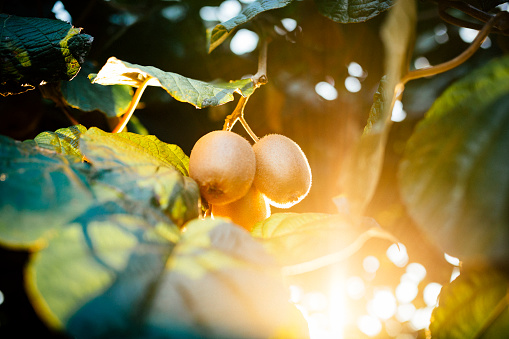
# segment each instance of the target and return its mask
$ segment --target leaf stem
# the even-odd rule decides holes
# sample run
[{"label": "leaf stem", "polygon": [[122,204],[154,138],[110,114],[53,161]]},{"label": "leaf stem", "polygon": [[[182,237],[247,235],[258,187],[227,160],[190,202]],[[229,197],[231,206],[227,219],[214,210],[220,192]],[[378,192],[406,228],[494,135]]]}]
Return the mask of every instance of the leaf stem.
[{"label": "leaf stem", "polygon": [[267,83],[268,82],[267,73],[267,58],[268,44],[270,43],[270,39],[267,37],[262,39],[259,52],[258,63],[258,68],[257,73],[250,79],[254,82],[254,87],[257,88]]},{"label": "leaf stem", "polygon": [[475,53],[482,44],[492,29],[503,16],[502,12],[490,18],[468,48],[458,56],[453,59],[435,66],[416,70],[410,71],[402,78],[400,83],[404,85],[409,81],[442,73],[458,66],[463,63]]},{"label": "leaf stem", "polygon": [[115,128],[113,129],[112,133],[118,133],[122,131],[125,127],[130,119],[140,100],[143,93],[147,86],[149,81],[150,81],[151,77],[149,76],[143,81],[137,89],[127,109],[122,118]]}]

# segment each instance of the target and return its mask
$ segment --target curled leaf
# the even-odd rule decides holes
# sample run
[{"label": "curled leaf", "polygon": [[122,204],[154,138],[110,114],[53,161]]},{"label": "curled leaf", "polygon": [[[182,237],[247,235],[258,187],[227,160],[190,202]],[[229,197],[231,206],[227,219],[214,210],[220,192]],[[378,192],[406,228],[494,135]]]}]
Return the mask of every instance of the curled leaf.
[{"label": "curled leaf", "polygon": [[253,82],[249,79],[227,82],[209,83],[188,78],[178,74],[170,72],[166,72],[151,66],[142,66],[122,61],[112,56],[96,75],[91,75],[92,82],[104,85],[112,85],[123,84],[138,87],[149,77],[148,86],[159,86],[165,89],[176,100],[189,103],[198,108],[221,105],[234,99],[233,93],[238,93],[244,96],[250,96],[254,90]]},{"label": "curled leaf", "polygon": [[75,28],[68,23],[58,20],[39,18],[18,17],[13,15],[0,14],[0,61],[0,94],[5,95],[21,93],[33,88],[43,82],[49,82],[61,80],[70,80],[78,73],[91,46],[93,39],[90,35],[82,34],[80,28]]}]

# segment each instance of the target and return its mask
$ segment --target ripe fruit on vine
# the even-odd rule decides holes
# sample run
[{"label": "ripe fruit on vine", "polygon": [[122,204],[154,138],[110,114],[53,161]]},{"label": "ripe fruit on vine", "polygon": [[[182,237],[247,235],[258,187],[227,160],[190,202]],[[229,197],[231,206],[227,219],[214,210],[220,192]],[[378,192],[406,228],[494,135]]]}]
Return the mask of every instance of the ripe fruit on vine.
[{"label": "ripe fruit on vine", "polygon": [[243,197],[248,191],[252,184],[256,168],[256,162],[254,153],[250,143],[245,139],[239,135],[233,132],[220,130],[211,132],[205,135],[198,140],[192,149],[189,161],[189,174],[199,185],[201,195],[211,204],[227,204]]},{"label": "ripe fruit on vine", "polygon": [[254,180],[254,184],[258,190],[266,196],[270,201],[271,205],[282,208],[287,208],[292,206],[302,200],[308,193],[310,189],[312,180],[311,171],[306,156],[295,142],[286,136],[275,134],[270,134],[260,139],[257,143],[253,145],[253,149],[256,156],[256,172]]},{"label": "ripe fruit on vine", "polygon": [[231,203],[223,205],[212,205],[212,215],[216,217],[220,216],[229,218],[234,223],[241,226],[249,231],[250,231],[257,222],[262,221],[269,217],[271,213],[270,206],[264,195],[257,190],[256,187],[252,186],[246,195],[239,199]]}]

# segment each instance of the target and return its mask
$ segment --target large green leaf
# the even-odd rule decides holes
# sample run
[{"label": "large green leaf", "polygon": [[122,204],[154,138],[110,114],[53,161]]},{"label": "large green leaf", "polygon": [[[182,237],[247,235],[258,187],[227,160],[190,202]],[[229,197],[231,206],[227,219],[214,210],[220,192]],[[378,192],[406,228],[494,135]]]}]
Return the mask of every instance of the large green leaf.
[{"label": "large green leaf", "polygon": [[293,0],[256,0],[247,7],[239,14],[235,17],[215,26],[206,38],[208,39],[209,53],[213,50],[225,40],[234,29],[241,25],[246,23],[259,14],[266,11],[284,7],[295,1]]},{"label": "large green leaf", "polygon": [[374,238],[386,239],[395,242],[395,238],[380,228],[372,218],[358,218],[344,214],[330,214],[308,213],[301,214],[293,213],[277,213],[255,226],[252,232],[253,236],[258,237],[266,247],[279,261],[283,267],[283,272],[287,275],[294,275],[313,271],[326,266],[334,264],[346,259],[358,251],[369,239]]},{"label": "large green leaf", "polygon": [[89,170],[86,164],[71,162],[64,156],[48,150],[16,141],[0,135],[0,241],[3,245],[29,247],[35,245],[47,235],[62,227],[66,223],[78,216],[92,204],[93,196],[88,181],[88,174]]},{"label": "large green leaf", "polygon": [[5,95],[21,93],[33,88],[41,83],[62,80],[70,80],[78,73],[93,40],[91,36],[80,33],[81,29],[72,27],[69,23],[58,20],[39,18],[27,18],[4,14],[0,14],[0,61],[0,94]]},{"label": "large green leaf", "polygon": [[367,124],[350,160],[345,174],[341,179],[342,193],[348,200],[354,213],[363,214],[363,210],[370,201],[374,193],[378,183],[383,164],[386,143],[392,123],[391,119],[392,111],[396,97],[401,90],[400,81],[407,69],[415,33],[416,15],[416,5],[414,0],[400,0],[390,11],[383,25],[381,32],[386,57],[384,64],[385,74],[374,97],[374,103],[371,108]]},{"label": "large green leaf", "polygon": [[40,133],[32,140],[27,140],[23,142],[53,151],[63,155],[70,155],[69,159],[72,160],[81,162],[83,157],[79,149],[79,139],[82,134],[86,132],[86,127],[80,125],[77,125],[66,128],[59,129],[54,132],[49,131]]},{"label": "large green leaf", "polygon": [[48,247],[35,255],[28,268],[29,291],[43,319],[57,327],[63,327],[76,337],[103,338],[268,338],[285,322],[291,306],[287,301],[288,295],[277,266],[261,245],[244,230],[222,220],[197,220],[189,223],[180,238],[164,236],[142,219],[112,214],[94,217],[83,222],[70,224],[61,235],[51,240]]},{"label": "large green leaf", "polygon": [[485,257],[505,260],[509,259],[509,216],[508,212],[509,182],[509,86],[509,58],[505,57],[491,62],[451,86],[433,105],[408,142],[403,161],[400,165],[400,183],[402,196],[412,216],[423,230],[442,247],[444,251],[463,260]]},{"label": "large green leaf", "polygon": [[109,117],[113,117],[120,116],[125,113],[132,99],[132,90],[130,86],[124,85],[103,86],[98,84],[92,84],[87,76],[94,71],[93,67],[87,62],[83,67],[82,71],[70,82],[62,82],[60,87],[63,96],[67,104],[82,111],[90,112],[96,110],[103,112]]},{"label": "large green leaf", "polygon": [[492,269],[477,269],[463,271],[460,276],[451,283],[443,287],[440,294],[439,305],[433,312],[431,321],[430,330],[433,338],[460,339],[475,338],[496,339],[509,337],[509,282],[506,276]]},{"label": "large green leaf", "polygon": [[323,15],[338,23],[357,23],[366,21],[376,16],[382,12],[390,8],[396,0],[315,0],[319,10]]},{"label": "large green leaf", "polygon": [[198,108],[221,105],[234,99],[233,92],[248,96],[254,91],[253,82],[249,79],[226,82],[210,83],[192,79],[183,76],[175,73],[166,72],[151,66],[142,66],[130,63],[111,57],[96,75],[91,75],[92,81],[94,83],[105,85],[112,85],[121,84],[139,87],[147,78],[151,78],[147,85],[156,86],[160,86],[166,90],[176,100],[192,104]]},{"label": "large green leaf", "polygon": [[155,204],[164,211],[176,224],[181,225],[187,220],[198,217],[199,212],[199,189],[196,183],[187,176],[188,158],[178,146],[166,144],[153,136],[144,136],[126,132],[122,133],[108,133],[96,128],[91,128],[80,138],[80,150],[99,172],[94,179],[100,182],[112,186],[126,194],[133,200]]}]

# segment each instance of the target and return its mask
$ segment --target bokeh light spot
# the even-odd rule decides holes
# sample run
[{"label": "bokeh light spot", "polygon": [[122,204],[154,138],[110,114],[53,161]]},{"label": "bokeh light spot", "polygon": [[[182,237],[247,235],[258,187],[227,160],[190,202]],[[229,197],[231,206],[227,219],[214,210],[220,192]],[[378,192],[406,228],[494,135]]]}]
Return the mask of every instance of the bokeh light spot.
[{"label": "bokeh light spot", "polygon": [[362,66],[355,62],[351,62],[348,66],[348,72],[350,76],[357,77],[362,77],[364,72]]},{"label": "bokeh light spot", "polygon": [[426,68],[431,66],[429,61],[426,57],[422,56],[415,59],[414,64],[415,69],[419,69]]},{"label": "bokeh light spot", "polygon": [[383,289],[375,292],[372,300],[368,304],[368,309],[372,315],[385,320],[391,318],[396,312],[397,308],[397,304],[396,299],[394,295],[390,290]]},{"label": "bokeh light spot", "polygon": [[259,39],[258,35],[252,31],[245,29],[240,29],[235,35],[232,39],[230,44],[230,48],[232,52],[238,55],[249,53],[256,49]]},{"label": "bokeh light spot", "polygon": [[366,272],[371,273],[375,273],[378,269],[380,267],[380,263],[378,259],[376,257],[372,256],[367,256],[363,261],[363,267]]},{"label": "bokeh light spot", "polygon": [[328,101],[334,100],[337,98],[338,94],[337,90],[332,85],[327,82],[322,81],[317,84],[316,83],[315,89],[316,93],[326,100],[330,100]]},{"label": "bokeh light spot", "polygon": [[412,318],[410,320],[410,326],[415,330],[420,330],[428,328],[430,324],[433,308],[431,307],[427,307],[425,308],[417,309],[414,314]]},{"label": "bokeh light spot", "polygon": [[398,306],[396,314],[396,319],[401,322],[406,322],[410,320],[416,312],[416,308],[413,304],[409,303],[407,304],[402,304]]},{"label": "bokeh light spot", "polygon": [[446,260],[446,261],[455,266],[459,266],[460,264],[460,260],[457,258],[450,255],[446,253],[444,253],[444,257]]},{"label": "bokeh light spot", "polygon": [[352,93],[356,93],[360,91],[362,87],[362,86],[359,80],[355,77],[350,76],[345,79],[345,86],[348,91]]},{"label": "bokeh light spot", "polygon": [[207,21],[219,21],[219,20],[216,13],[217,11],[217,7],[209,6],[205,6],[200,9],[199,14],[202,20]]},{"label": "bokeh light spot", "polygon": [[397,287],[395,291],[396,296],[397,300],[401,303],[409,303],[413,301],[416,297],[418,294],[418,288],[417,284],[411,281],[402,281]]},{"label": "bokeh light spot", "polygon": [[289,18],[285,18],[281,20],[281,22],[284,27],[288,32],[292,32],[297,26],[297,21],[293,19]]},{"label": "bokeh light spot", "polygon": [[347,290],[348,296],[352,298],[353,299],[358,299],[362,298],[365,294],[365,284],[361,277],[354,276],[350,277],[347,281]]},{"label": "bokeh light spot", "polygon": [[423,280],[426,276],[426,269],[422,264],[418,263],[409,263],[406,268],[406,272],[415,279],[416,282],[419,282]]},{"label": "bokeh light spot", "polygon": [[224,0],[220,5],[216,13],[217,17],[218,17],[219,21],[223,22],[228,20],[236,16],[240,13],[242,9],[242,5],[236,0]]},{"label": "bokeh light spot", "polygon": [[407,115],[406,111],[404,111],[402,102],[398,100],[396,100],[394,105],[391,117],[391,120],[395,122],[399,122],[403,121],[406,117]]},{"label": "bokeh light spot", "polygon": [[423,294],[423,299],[427,306],[432,307],[436,306],[438,301],[438,297],[440,293],[442,286],[442,285],[438,283],[432,282],[427,285],[424,289]]},{"label": "bokeh light spot", "polygon": [[72,23],[72,18],[69,12],[65,9],[64,4],[60,1],[56,1],[53,6],[52,11],[55,15],[55,18],[70,23]]},{"label": "bokeh light spot", "polygon": [[365,315],[358,318],[357,324],[360,331],[367,335],[371,337],[373,337],[377,335],[381,332],[382,328],[382,324],[379,319],[375,317],[367,315]]},{"label": "bokeh light spot", "polygon": [[407,264],[409,259],[408,256],[406,248],[402,243],[397,243],[399,244],[392,244],[388,249],[386,253],[386,254],[390,261],[394,263],[395,265],[399,267],[403,267]]}]

